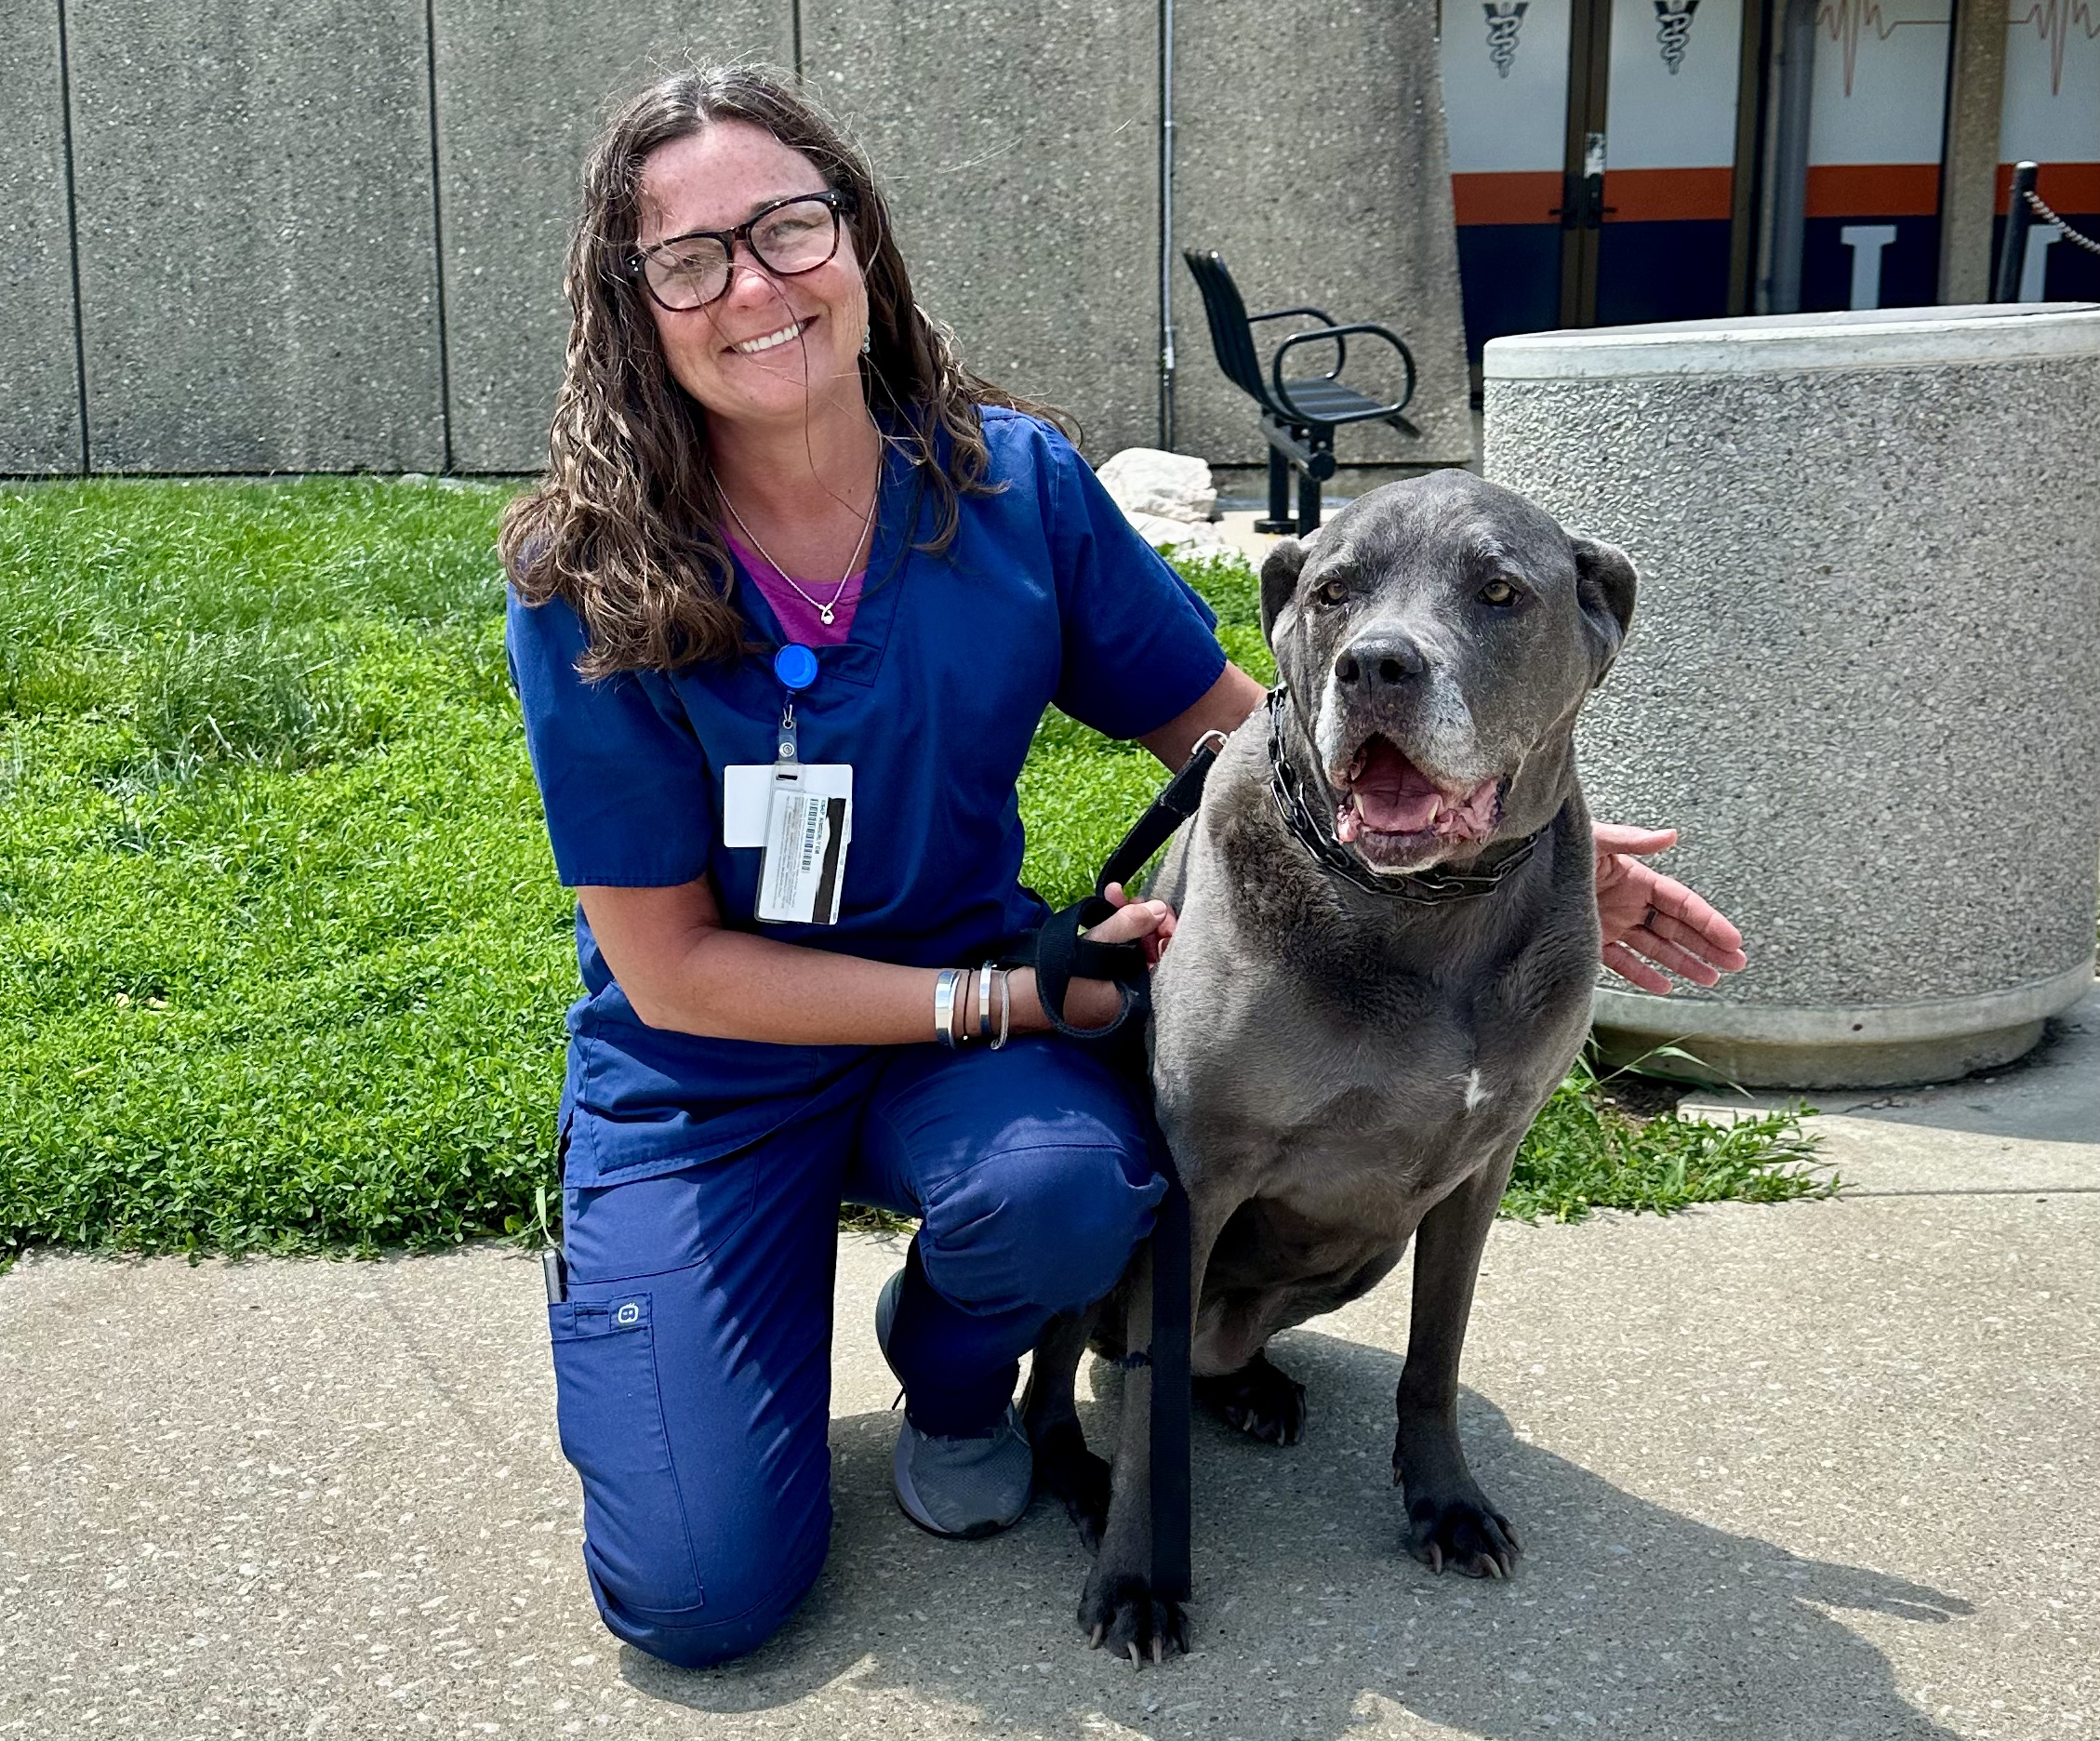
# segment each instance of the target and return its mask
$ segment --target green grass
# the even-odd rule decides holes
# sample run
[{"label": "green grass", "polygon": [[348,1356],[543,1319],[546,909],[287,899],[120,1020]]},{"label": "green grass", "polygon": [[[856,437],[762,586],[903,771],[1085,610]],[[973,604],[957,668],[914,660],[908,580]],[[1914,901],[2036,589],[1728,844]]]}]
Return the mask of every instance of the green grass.
[{"label": "green grass", "polygon": [[[141,1251],[373,1250],[538,1230],[547,1212],[565,1006],[574,990],[569,901],[554,881],[503,666],[494,530],[502,487],[312,479],[285,485],[98,481],[0,491],[0,1254],[42,1243]],[[1595,1203],[1659,1209],[1721,1195],[1766,1199],[1812,1189],[1794,1127],[1717,1135],[1670,1120],[1630,1121],[1580,1082],[1562,1090],[1527,1147],[1513,1209],[1571,1217]],[[1026,874],[1054,900],[1074,897],[1159,779],[1150,758],[1054,716],[1044,723],[1022,785],[1032,841]],[[1266,677],[1252,575],[1237,562],[1190,569],[1220,611],[1222,638],[1243,665]]]},{"label": "green grass", "polygon": [[1835,1194],[1838,1178],[1814,1163],[1814,1141],[1792,1112],[1744,1117],[1728,1125],[1679,1117],[1673,1110],[1640,1118],[1620,1106],[1585,1061],[1579,1061],[1535,1122],[1521,1149],[1502,1204],[1503,1215],[1522,1219],[1581,1220],[1594,1208],[1666,1213],[1695,1203],[1732,1200],[1762,1203]]}]

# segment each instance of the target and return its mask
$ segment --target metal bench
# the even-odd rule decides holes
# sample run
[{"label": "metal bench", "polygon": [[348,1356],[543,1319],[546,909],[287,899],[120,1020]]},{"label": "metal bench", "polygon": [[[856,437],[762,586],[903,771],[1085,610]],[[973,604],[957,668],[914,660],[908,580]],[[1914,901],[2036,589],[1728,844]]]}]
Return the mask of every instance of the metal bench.
[{"label": "metal bench", "polygon": [[[1309,533],[1321,524],[1321,483],[1335,474],[1334,432],[1343,425],[1376,420],[1414,437],[1421,432],[1402,414],[1416,391],[1416,365],[1405,343],[1386,326],[1372,323],[1338,323],[1318,307],[1293,307],[1251,314],[1219,253],[1185,250],[1183,256],[1202,294],[1216,357],[1226,377],[1256,401],[1269,448],[1269,514],[1254,527],[1261,533]],[[1361,335],[1391,344],[1401,359],[1406,382],[1399,399],[1387,404],[1374,400],[1338,379],[1347,361],[1347,339]],[[1313,317],[1321,326],[1289,334],[1269,356],[1266,377],[1252,331],[1254,324],[1294,316]],[[1336,346],[1334,365],[1326,374],[1289,379],[1284,374],[1285,359],[1303,346],[1328,342]],[[1289,513],[1290,473],[1298,475],[1298,512],[1295,520]]]}]

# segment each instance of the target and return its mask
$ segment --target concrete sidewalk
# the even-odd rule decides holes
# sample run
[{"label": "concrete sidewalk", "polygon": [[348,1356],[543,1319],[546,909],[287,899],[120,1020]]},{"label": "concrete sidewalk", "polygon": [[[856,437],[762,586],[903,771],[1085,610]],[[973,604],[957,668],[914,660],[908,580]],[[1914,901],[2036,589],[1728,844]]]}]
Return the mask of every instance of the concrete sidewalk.
[{"label": "concrete sidewalk", "polygon": [[[1143,1673],[1084,1648],[1071,1617],[1085,1562],[1062,1515],[1045,1504],[1003,1538],[947,1545],[912,1529],[888,1497],[892,1389],[869,1330],[874,1291],[899,1257],[892,1242],[841,1241],[833,1436],[838,1519],[830,1569],[789,1632],[742,1665],[685,1675],[620,1647],[596,1625],[577,1558],[578,1490],[556,1448],[538,1263],[494,1248],[390,1262],[132,1263],[34,1255],[0,1282],[0,1735],[167,1737],[433,1735],[1244,1737],[1448,1736],[2033,1737],[2100,1734],[2099,1443],[2100,1070],[2062,1072],[2046,1057],[2025,1074],[2075,1102],[2063,1136],[2000,1136],[2033,1111],[2011,1072],[1994,1128],[1841,1114],[1832,1147],[1874,1191],[1834,1202],[1496,1230],[1487,1251],[1461,1403],[1476,1471],[1519,1524],[1528,1553],[1509,1585],[1435,1577],[1402,1557],[1388,1461],[1407,1296],[1400,1282],[1276,1347],[1311,1392],[1307,1442],[1278,1452],[1198,1424],[1195,1655]],[[2087,1043],[2072,1022],[2050,1056]],[[1948,1105],[1986,1104],[1980,1083]]]}]

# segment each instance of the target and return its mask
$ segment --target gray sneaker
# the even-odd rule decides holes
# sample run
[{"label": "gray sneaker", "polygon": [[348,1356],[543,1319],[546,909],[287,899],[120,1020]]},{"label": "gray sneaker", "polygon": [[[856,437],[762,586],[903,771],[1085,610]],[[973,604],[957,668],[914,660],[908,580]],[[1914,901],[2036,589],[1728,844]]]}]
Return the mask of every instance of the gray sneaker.
[{"label": "gray sneaker", "polygon": [[[977,1539],[1009,1527],[1025,1513],[1032,1495],[1032,1453],[1015,1407],[1010,1403],[1004,1415],[988,1434],[963,1438],[941,1437],[923,1432],[907,1418],[902,1423],[893,1460],[893,1485],[901,1509],[917,1525],[942,1537]],[[885,1356],[905,1275],[900,1269],[885,1284],[878,1299],[875,1317],[877,1339]]]}]

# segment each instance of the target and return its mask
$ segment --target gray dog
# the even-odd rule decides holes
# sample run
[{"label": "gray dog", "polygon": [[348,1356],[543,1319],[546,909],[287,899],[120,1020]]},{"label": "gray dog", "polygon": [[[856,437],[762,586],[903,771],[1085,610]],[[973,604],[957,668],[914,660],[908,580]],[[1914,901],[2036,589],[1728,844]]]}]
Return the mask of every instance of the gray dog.
[{"label": "gray dog", "polygon": [[[1362,1296],[1416,1243],[1411,1338],[1396,1400],[1395,1481],[1404,1483],[1408,1550],[1433,1568],[1507,1576],[1520,1549],[1514,1530],[1471,1478],[1455,1429],[1456,1379],[1478,1263],[1521,1139],[1583,1043],[1599,947],[1590,830],[1572,752],[1576,713],[1612,665],[1633,611],[1635,572],[1617,548],[1569,534],[1524,498],[1461,472],[1444,472],[1373,490],[1343,510],[1309,546],[1284,540],[1263,564],[1260,613],[1282,678],[1278,694],[1229,739],[1155,890],[1178,910],[1179,930],[1153,977],[1158,1114],[1190,1198],[1196,1307],[1192,1365],[1198,1400],[1255,1438],[1287,1445],[1302,1432],[1305,1391],[1263,1353],[1274,1334]],[[1150,1589],[1150,1372],[1140,1363],[1127,1375],[1113,1474],[1085,1449],[1072,1399],[1077,1364],[1089,1339],[1110,1355],[1150,1347],[1149,1258],[1141,1255],[1117,1292],[1085,1319],[1057,1321],[1039,1345],[1025,1409],[1043,1486],[1063,1498],[1097,1559],[1078,1611],[1082,1628],[1134,1659],[1187,1644],[1183,1614]]]}]

